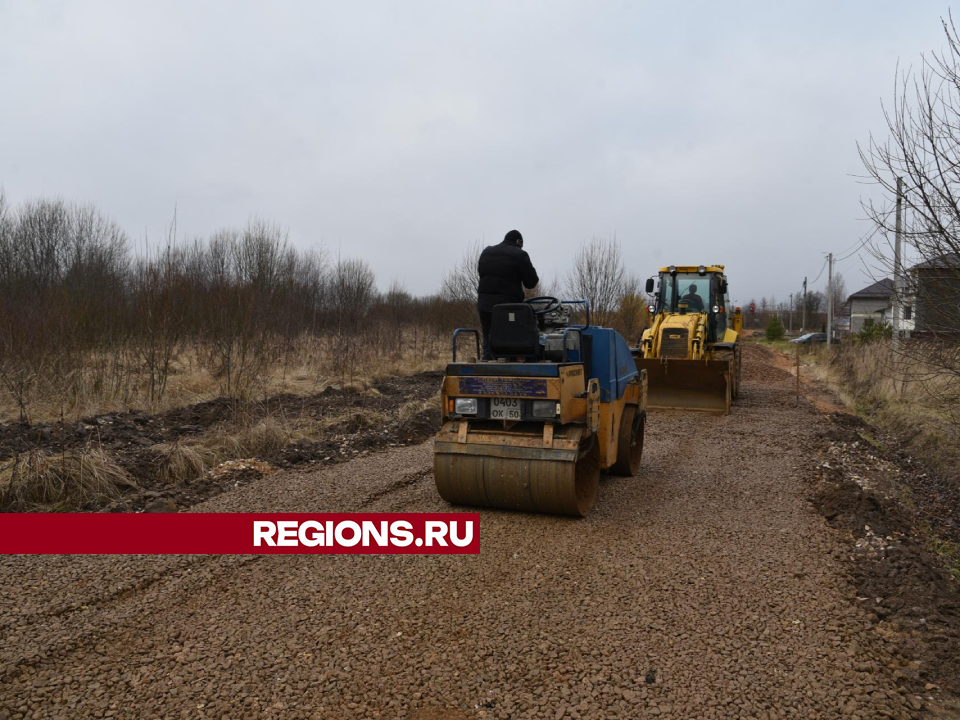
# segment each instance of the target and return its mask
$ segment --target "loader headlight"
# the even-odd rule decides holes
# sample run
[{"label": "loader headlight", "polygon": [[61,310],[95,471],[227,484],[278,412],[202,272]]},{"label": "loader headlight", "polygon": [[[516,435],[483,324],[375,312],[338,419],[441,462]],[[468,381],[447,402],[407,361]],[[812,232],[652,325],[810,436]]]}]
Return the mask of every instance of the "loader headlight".
[{"label": "loader headlight", "polygon": [[477,398],[455,398],[454,409],[455,414],[464,415],[477,415]]},{"label": "loader headlight", "polygon": [[648,309],[650,313],[654,313],[655,311],[655,307],[654,305],[650,305],[649,304]]},{"label": "loader headlight", "polygon": [[560,404],[555,401],[534,400],[532,404],[532,413],[535,417],[542,418],[553,418],[560,414]]},{"label": "loader headlight", "polygon": [[718,313],[722,310],[721,309],[720,307],[715,305],[712,309],[713,313]]}]

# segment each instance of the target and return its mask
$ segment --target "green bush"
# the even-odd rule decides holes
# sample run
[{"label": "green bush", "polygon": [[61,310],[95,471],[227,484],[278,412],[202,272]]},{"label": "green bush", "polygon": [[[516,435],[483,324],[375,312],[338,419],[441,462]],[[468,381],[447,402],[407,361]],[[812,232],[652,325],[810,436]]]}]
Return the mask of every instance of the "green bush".
[{"label": "green bush", "polygon": [[861,329],[856,335],[857,340],[862,343],[870,343],[879,340],[892,339],[892,325],[884,321],[876,322],[872,317],[865,320]]},{"label": "green bush", "polygon": [[778,317],[774,315],[768,323],[765,332],[766,340],[775,341],[783,339],[785,333],[785,329],[782,323]]}]

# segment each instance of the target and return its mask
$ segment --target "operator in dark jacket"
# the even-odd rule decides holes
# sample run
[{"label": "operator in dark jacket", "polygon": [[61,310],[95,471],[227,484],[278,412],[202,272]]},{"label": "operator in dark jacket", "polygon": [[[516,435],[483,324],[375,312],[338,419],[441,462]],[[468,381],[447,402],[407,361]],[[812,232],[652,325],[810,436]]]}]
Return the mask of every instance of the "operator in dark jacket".
[{"label": "operator in dark jacket", "polygon": [[478,264],[479,282],[477,307],[480,317],[483,335],[483,360],[493,360],[489,345],[489,335],[493,307],[498,304],[524,302],[524,288],[533,289],[538,284],[539,279],[527,253],[523,249],[523,236],[516,230],[510,230],[500,244],[486,247],[481,253]]},{"label": "operator in dark jacket", "polygon": [[686,294],[679,299],[678,304],[686,303],[690,312],[703,313],[705,308],[703,300],[697,292],[697,284],[691,284]]}]

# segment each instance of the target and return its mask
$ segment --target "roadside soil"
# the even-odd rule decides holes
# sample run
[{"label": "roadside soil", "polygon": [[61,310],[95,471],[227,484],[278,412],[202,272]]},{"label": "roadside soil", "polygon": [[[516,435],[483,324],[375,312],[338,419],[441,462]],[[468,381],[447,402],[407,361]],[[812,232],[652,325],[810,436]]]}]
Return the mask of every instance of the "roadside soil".
[{"label": "roadside soil", "polygon": [[[886,465],[850,449],[859,431],[844,415],[826,415],[804,398],[794,399],[794,380],[763,347],[745,347],[742,398],[728,417],[672,412],[650,413],[642,468],[635,478],[603,478],[597,509],[585,520],[481,510],[479,556],[0,556],[0,718],[96,717],[179,718],[715,718],[890,718],[957,717],[957,592],[914,537],[913,525],[873,483]],[[196,512],[274,511],[459,512],[439,500],[433,484],[430,442],[368,455],[330,467],[290,469],[238,488],[191,508]]]},{"label": "roadside soil", "polygon": [[[424,407],[400,418],[398,412],[405,404],[429,400],[438,394],[443,373],[427,372],[411,376],[386,379],[364,389],[328,387],[321,392],[310,396],[280,395],[259,402],[242,402],[221,398],[153,415],[137,411],[87,417],[75,422],[30,425],[26,423],[0,424],[0,468],[18,454],[37,449],[53,455],[61,451],[92,446],[103,449],[127,472],[137,488],[124,488],[119,499],[72,509],[88,511],[102,509],[111,512],[172,511],[183,509],[258,479],[277,469],[337,464],[378,450],[423,442],[435,432],[440,420],[439,407]],[[209,433],[228,432],[266,419],[297,423],[307,429],[335,419],[336,423],[316,433],[319,439],[302,439],[290,442],[276,452],[228,459],[224,466],[174,485],[159,478],[157,471],[160,456],[156,446],[162,443],[189,442]],[[367,425],[364,415],[376,415],[379,421]]]}]

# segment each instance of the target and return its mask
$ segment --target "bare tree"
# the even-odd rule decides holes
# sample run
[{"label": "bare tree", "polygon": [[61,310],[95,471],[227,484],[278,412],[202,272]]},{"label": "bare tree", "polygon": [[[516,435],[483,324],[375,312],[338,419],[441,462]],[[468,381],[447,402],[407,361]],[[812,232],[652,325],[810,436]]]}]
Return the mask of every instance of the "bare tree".
[{"label": "bare tree", "polygon": [[628,272],[623,261],[621,245],[617,239],[607,239],[595,237],[589,241],[582,243],[574,257],[573,266],[565,278],[565,291],[570,297],[588,299],[591,304],[591,312],[597,323],[604,325],[613,325],[617,314],[624,302],[625,297],[639,294],[639,283],[634,274]]},{"label": "bare tree", "polygon": [[355,334],[363,329],[363,323],[376,295],[375,275],[368,264],[364,260],[338,257],[332,269],[330,283],[331,307],[334,318],[334,326],[338,335]]},{"label": "bare tree", "polygon": [[883,106],[889,137],[880,143],[871,136],[860,153],[868,178],[879,187],[884,198],[882,202],[866,201],[864,206],[875,227],[871,249],[883,269],[892,274],[895,237],[895,204],[897,193],[897,178],[903,178],[903,237],[905,245],[918,262],[910,280],[900,291],[901,301],[916,298],[918,306],[917,328],[932,335],[954,334],[960,331],[960,37],[951,16],[941,22],[947,43],[946,49],[921,56],[919,67],[897,72],[892,102]]},{"label": "bare tree", "polygon": [[168,232],[167,245],[155,252],[149,252],[135,261],[131,282],[131,293],[137,316],[137,328],[133,334],[136,353],[145,366],[148,377],[148,394],[150,404],[156,404],[162,398],[166,389],[173,359],[178,347],[186,332],[185,317],[189,300],[183,276],[184,251],[176,246],[176,212]]},{"label": "bare tree", "polygon": [[441,292],[441,297],[453,306],[457,323],[464,326],[479,327],[479,318],[476,307],[479,289],[479,274],[478,267],[480,255],[484,247],[480,239],[476,239],[467,246],[460,260],[446,274],[443,280]]},{"label": "bare tree", "polygon": [[902,178],[902,237],[906,256],[910,258],[902,286],[894,289],[901,304],[911,305],[917,333],[912,341],[897,344],[901,362],[895,363],[906,379],[918,380],[947,407],[956,409],[960,400],[960,242],[960,37],[951,15],[941,20],[947,47],[922,57],[918,66],[896,71],[892,101],[883,105],[888,137],[878,141],[872,136],[859,149],[868,180],[878,186],[883,201],[866,201],[863,206],[876,229],[865,243],[885,276],[893,273],[898,178]]},{"label": "bare tree", "polygon": [[846,303],[847,299],[847,291],[845,281],[841,274],[838,273],[833,276],[831,297],[832,303],[832,311],[835,318],[841,313],[843,307]]}]

